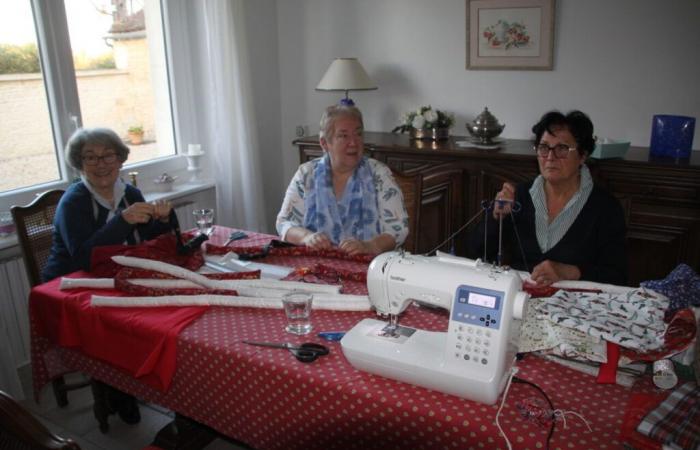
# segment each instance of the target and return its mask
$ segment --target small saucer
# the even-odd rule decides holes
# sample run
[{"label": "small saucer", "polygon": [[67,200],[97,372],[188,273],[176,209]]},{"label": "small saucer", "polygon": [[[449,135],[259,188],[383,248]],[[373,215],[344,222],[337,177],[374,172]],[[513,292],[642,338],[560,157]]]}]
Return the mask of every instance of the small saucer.
[{"label": "small saucer", "polygon": [[473,142],[472,145],[473,148],[481,149],[486,150],[493,150],[500,149],[500,143],[496,142],[492,144],[484,144]]}]

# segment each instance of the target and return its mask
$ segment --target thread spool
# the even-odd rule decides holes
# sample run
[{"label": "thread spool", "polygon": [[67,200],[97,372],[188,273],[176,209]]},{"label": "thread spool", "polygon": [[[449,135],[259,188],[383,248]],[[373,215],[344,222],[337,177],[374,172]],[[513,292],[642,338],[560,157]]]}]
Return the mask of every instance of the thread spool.
[{"label": "thread spool", "polygon": [[678,383],[678,379],[675,373],[672,361],[668,359],[662,359],[653,363],[653,381],[656,386],[662,389],[671,389]]}]

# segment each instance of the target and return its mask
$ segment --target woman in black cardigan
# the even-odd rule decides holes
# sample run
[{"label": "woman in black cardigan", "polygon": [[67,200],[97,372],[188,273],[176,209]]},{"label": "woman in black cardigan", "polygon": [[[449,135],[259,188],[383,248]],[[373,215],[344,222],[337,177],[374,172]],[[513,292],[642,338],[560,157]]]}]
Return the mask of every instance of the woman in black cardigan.
[{"label": "woman in black cardigan", "polygon": [[[623,210],[618,200],[601,188],[594,185],[585,161],[594,148],[593,124],[585,114],[579,111],[573,111],[566,115],[556,111],[545,114],[533,128],[535,136],[534,147],[538,160],[540,174],[535,180],[515,186],[507,181],[496,195],[493,211],[488,220],[488,258],[493,259],[497,249],[498,219],[503,216],[504,231],[503,238],[511,258],[510,264],[515,268],[530,271],[532,280],[543,287],[561,280],[584,280],[621,285],[627,284],[627,261],[625,241],[626,230]],[[480,256],[483,252],[483,223],[482,230],[472,235],[472,256]]]}]

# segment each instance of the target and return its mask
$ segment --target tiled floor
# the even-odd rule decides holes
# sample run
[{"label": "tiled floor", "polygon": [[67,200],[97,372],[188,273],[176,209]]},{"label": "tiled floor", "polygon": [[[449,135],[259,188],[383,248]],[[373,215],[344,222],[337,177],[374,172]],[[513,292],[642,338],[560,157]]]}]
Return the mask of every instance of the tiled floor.
[{"label": "tiled floor", "polygon": [[[58,408],[49,385],[42,394],[41,404],[36,404],[31,397],[31,370],[28,365],[19,370],[24,392],[27,398],[20,403],[30,411],[52,432],[62,437],[69,437],[76,441],[83,450],[139,450],[149,445],[159,430],[172,420],[173,413],[155,405],[140,404],[141,420],[138,425],[126,425],[115,415],[109,417],[110,430],[105,435],[100,432],[92,410],[93,401],[90,389],[86,388],[68,392],[69,404],[64,408]],[[245,447],[238,446],[221,439],[217,439],[206,447],[206,450],[243,450]]]}]

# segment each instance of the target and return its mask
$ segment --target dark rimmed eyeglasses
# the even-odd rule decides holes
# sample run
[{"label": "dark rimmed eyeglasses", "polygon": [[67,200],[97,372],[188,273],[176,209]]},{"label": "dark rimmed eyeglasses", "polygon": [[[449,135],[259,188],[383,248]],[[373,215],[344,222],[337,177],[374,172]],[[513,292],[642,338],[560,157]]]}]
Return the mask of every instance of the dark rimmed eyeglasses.
[{"label": "dark rimmed eyeglasses", "polygon": [[548,146],[550,145],[543,143],[533,146],[533,148],[536,152],[538,156],[545,158],[549,155],[550,151],[553,151],[556,158],[561,159],[567,158],[569,153],[577,150],[577,147],[571,147],[565,144],[557,144],[553,146]]},{"label": "dark rimmed eyeglasses", "polygon": [[118,158],[116,153],[110,153],[100,156],[90,154],[82,157],[83,164],[91,166],[96,165],[101,161],[107,164],[112,164],[116,162]]}]

